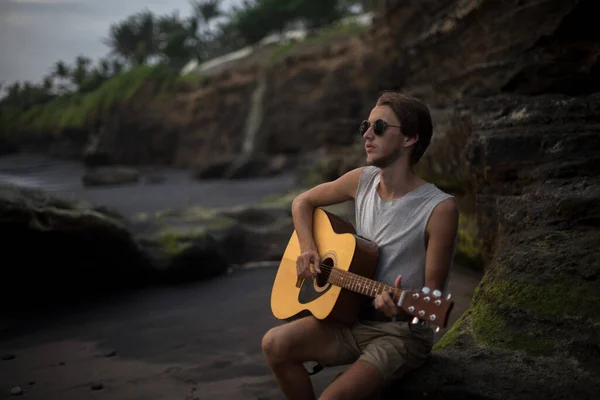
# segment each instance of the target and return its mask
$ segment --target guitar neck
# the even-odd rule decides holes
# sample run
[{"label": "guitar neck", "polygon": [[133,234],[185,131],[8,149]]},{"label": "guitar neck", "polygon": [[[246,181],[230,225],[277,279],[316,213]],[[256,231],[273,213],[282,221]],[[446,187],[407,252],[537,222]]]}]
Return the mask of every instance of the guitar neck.
[{"label": "guitar neck", "polygon": [[402,290],[364,277],[351,272],[332,267],[328,281],[332,284],[360,294],[374,298],[378,295],[386,291],[390,293],[393,301],[397,302],[400,298],[402,294]]}]

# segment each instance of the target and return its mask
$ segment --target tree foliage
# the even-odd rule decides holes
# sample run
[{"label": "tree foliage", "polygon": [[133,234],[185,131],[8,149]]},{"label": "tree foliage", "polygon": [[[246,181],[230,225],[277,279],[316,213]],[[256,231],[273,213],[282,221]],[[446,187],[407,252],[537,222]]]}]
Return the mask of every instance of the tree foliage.
[{"label": "tree foliage", "polygon": [[165,15],[156,15],[146,8],[110,25],[107,36],[101,40],[109,49],[107,56],[97,61],[95,65],[93,60],[83,55],[78,55],[71,65],[61,60],[56,62],[38,84],[27,82],[2,83],[4,98],[0,100],[0,107],[8,106],[25,110],[32,106],[46,102],[58,96],[79,92],[84,93],[94,91],[108,79],[127,70],[138,66],[160,64],[175,72],[180,71],[183,66],[193,59],[201,62],[244,47],[256,44],[270,34],[282,33],[287,29],[302,27],[312,32],[327,26],[350,13],[353,7],[363,11],[373,7],[375,0],[243,0],[241,5],[226,12],[222,9],[223,0],[190,0],[190,16],[182,17],[176,12]]}]

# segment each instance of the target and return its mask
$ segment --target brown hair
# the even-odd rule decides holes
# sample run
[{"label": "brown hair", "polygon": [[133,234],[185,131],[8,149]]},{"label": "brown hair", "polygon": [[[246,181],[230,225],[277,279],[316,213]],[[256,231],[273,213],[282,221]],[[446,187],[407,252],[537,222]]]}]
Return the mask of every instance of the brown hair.
[{"label": "brown hair", "polygon": [[430,112],[427,106],[419,100],[411,96],[394,91],[384,91],[377,100],[377,106],[389,106],[393,111],[400,122],[402,132],[405,136],[413,138],[418,136],[418,139],[411,154],[411,164],[416,164],[421,158],[430,144],[433,130]]}]

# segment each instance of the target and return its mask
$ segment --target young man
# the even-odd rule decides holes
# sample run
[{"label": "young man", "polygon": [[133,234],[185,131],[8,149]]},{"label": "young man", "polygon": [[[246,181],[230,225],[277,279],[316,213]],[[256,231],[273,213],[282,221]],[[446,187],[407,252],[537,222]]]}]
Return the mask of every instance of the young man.
[{"label": "young man", "polygon": [[[379,245],[379,259],[375,279],[384,283],[409,290],[429,289],[444,292],[455,249],[458,223],[458,213],[454,198],[417,176],[413,169],[429,145],[432,134],[432,123],[428,107],[415,98],[396,92],[385,92],[378,100],[367,121],[363,121],[360,131],[364,139],[368,165],[349,172],[334,181],[321,184],[298,196],[292,204],[293,220],[302,251],[296,263],[298,275],[310,279],[320,272],[320,259],[312,234],[312,215],[315,208],[355,199],[357,233]],[[383,293],[373,301],[366,301],[357,323],[350,328],[309,316],[278,326],[266,333],[262,342],[263,353],[285,396],[289,399],[307,400],[316,398],[310,378],[302,363],[312,361],[328,366],[352,364],[343,374],[333,381],[319,399],[368,399],[408,371],[423,365],[433,346],[433,330],[425,324],[411,324],[411,319],[391,299],[388,293]]]}]

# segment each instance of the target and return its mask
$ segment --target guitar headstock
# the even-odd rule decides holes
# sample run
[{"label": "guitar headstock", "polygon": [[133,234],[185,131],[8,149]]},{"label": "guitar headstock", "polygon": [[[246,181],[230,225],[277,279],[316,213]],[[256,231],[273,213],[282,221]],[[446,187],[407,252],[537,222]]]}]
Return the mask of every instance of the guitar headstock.
[{"label": "guitar headstock", "polygon": [[398,302],[398,306],[400,307],[408,314],[415,317],[414,322],[421,320],[433,324],[437,326],[436,333],[441,328],[445,328],[447,325],[448,317],[455,303],[450,300],[450,294],[444,298],[439,290],[432,291],[425,286],[421,291],[403,291]]}]

